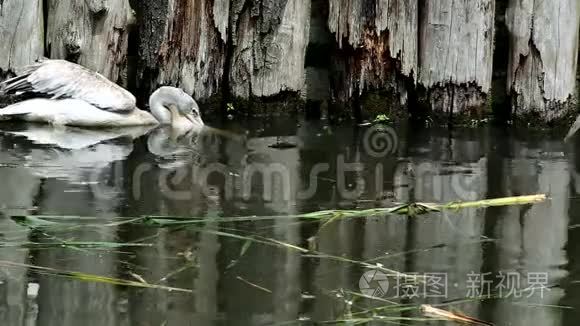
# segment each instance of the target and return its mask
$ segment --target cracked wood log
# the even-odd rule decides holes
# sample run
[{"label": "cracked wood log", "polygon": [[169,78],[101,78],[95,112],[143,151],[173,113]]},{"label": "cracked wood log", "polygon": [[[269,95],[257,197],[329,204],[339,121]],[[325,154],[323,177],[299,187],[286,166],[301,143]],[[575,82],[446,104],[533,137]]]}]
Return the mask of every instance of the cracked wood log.
[{"label": "cracked wood log", "polygon": [[512,110],[515,116],[523,117],[532,114],[542,121],[546,122],[563,117],[575,109],[576,91],[576,74],[578,59],[578,44],[580,21],[580,2],[576,0],[560,0],[546,1],[524,0],[510,0],[506,16],[507,25],[511,35],[509,64],[508,69],[508,90],[512,98]]},{"label": "cracked wood log", "polygon": [[48,0],[48,17],[46,33],[47,37],[46,44],[48,55],[51,59],[67,59],[97,71],[113,81],[126,85],[126,75],[129,28],[134,21],[134,16],[128,0]]},{"label": "cracked wood log", "polygon": [[13,70],[32,63],[43,56],[44,49],[43,18],[43,0],[0,0],[0,80],[4,79],[9,72],[15,72]]},{"label": "cracked wood log", "polygon": [[309,37],[311,0],[262,0],[258,1],[238,0],[233,0],[230,10],[230,23],[233,51],[230,63],[228,81],[232,94],[246,98],[252,96],[265,97],[275,95],[283,91],[298,92],[303,92],[305,87],[305,55]]},{"label": "cracked wood log", "polygon": [[181,87],[198,99],[205,99],[219,92],[223,84],[227,87],[226,91],[242,98],[270,96],[285,91],[301,92],[304,87],[304,59],[307,42],[310,13],[310,0],[263,0],[259,1],[239,0],[165,0],[157,2],[142,1],[138,4],[142,18],[140,26],[140,45],[142,88],[149,90],[165,83]]},{"label": "cracked wood log", "polygon": [[335,35],[338,48],[337,61],[335,65],[336,72],[332,82],[334,97],[343,103],[353,96],[359,96],[364,89],[383,88],[389,88],[398,92],[402,103],[407,103],[407,90],[403,82],[405,78],[413,78],[417,74],[418,52],[417,44],[418,28],[418,0],[379,0],[375,1],[357,0],[329,0],[328,28]]},{"label": "cracked wood log", "polygon": [[[418,89],[424,93],[431,109],[442,114],[468,114],[484,105],[491,90],[495,0],[166,0],[150,1],[128,0],[0,0],[0,78],[5,78],[10,70],[30,63],[45,54],[51,58],[63,58],[85,65],[126,86],[129,49],[129,31],[134,19],[129,2],[133,3],[139,14],[139,35],[135,35],[139,57],[137,82],[142,94],[148,94],[160,85],[177,85],[198,99],[206,99],[222,92],[243,98],[268,97],[290,91],[303,95],[308,91],[310,98],[320,102],[330,97],[345,103],[369,90],[389,90],[401,104],[413,105]],[[547,122],[562,117],[574,108],[580,15],[580,3],[576,0],[508,0],[506,21],[510,34],[508,85],[514,111],[517,116],[534,113]],[[318,55],[326,62],[313,62],[308,87],[305,80],[306,48],[310,43],[325,51]],[[310,34],[311,19],[316,30]],[[45,14],[48,20],[43,32]]]},{"label": "cracked wood log", "polygon": [[493,56],[495,0],[439,0],[437,1],[423,1],[424,8],[421,8],[419,45],[420,49],[419,58],[420,68],[419,81],[427,89],[427,99],[432,110],[441,113],[450,114],[468,114],[472,110],[479,111],[483,106],[491,89]]},{"label": "cracked wood log", "polygon": [[180,87],[198,99],[204,99],[219,92],[223,76],[226,54],[225,45],[228,39],[227,33],[229,12],[229,0],[162,0],[158,1],[139,1],[137,5],[141,18],[139,31],[140,35],[139,52],[140,59],[139,70],[139,87],[147,93],[161,85],[170,85]]}]

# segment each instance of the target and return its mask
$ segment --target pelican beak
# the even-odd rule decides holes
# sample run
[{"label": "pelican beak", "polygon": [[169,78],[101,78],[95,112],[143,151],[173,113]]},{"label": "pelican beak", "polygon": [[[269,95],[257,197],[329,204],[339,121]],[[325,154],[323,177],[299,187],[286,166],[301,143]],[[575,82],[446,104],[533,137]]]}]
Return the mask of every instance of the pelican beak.
[{"label": "pelican beak", "polygon": [[184,116],[190,121],[194,124],[196,124],[195,118],[194,118],[193,114],[185,114]]},{"label": "pelican beak", "polygon": [[208,126],[203,126],[204,130],[208,133],[214,134],[219,136],[223,136],[230,139],[240,142],[246,142],[246,136],[225,130],[215,128]]}]

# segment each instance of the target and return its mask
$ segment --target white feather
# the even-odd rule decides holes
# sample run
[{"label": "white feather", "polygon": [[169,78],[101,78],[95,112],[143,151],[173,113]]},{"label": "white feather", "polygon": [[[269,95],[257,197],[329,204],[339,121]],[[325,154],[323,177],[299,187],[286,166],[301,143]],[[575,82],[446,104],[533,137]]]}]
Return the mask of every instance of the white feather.
[{"label": "white feather", "polygon": [[0,110],[0,117],[10,118],[12,116],[18,116],[19,119],[31,122],[44,122],[56,125],[63,125],[86,127],[116,127],[146,125],[153,125],[158,124],[157,120],[150,114],[144,111],[137,109],[125,114],[102,110],[82,100],[74,99],[50,100],[52,99],[32,99],[17,103]]},{"label": "white feather", "polygon": [[29,67],[23,75],[35,93],[51,95],[56,99],[64,97],[83,100],[101,109],[114,112],[128,112],[132,110],[136,107],[136,99],[131,93],[96,72],[87,69],[79,65],[62,60],[47,60]]}]

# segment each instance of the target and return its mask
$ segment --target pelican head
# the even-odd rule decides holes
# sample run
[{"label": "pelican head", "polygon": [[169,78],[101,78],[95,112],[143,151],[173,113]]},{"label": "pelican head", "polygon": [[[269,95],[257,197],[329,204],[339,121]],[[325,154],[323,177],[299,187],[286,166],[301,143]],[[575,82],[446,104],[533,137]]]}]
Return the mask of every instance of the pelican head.
[{"label": "pelican head", "polygon": [[167,86],[163,86],[156,90],[150,97],[149,102],[151,112],[156,119],[162,124],[169,124],[176,128],[194,129],[198,129],[204,126],[200,113],[199,107],[194,99],[182,90],[178,88]]}]

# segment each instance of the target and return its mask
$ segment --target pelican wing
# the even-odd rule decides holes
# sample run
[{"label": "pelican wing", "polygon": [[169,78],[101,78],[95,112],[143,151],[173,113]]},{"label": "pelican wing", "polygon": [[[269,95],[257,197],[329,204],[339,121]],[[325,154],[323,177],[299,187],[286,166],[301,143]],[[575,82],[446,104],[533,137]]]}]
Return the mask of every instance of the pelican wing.
[{"label": "pelican wing", "polygon": [[83,100],[98,108],[113,112],[129,112],[136,107],[136,99],[131,93],[112,82],[100,74],[87,69],[79,65],[62,60],[45,60],[25,68],[23,73],[14,78],[5,81],[3,86],[5,93],[24,93],[29,92],[48,95],[55,99],[70,98]]}]

